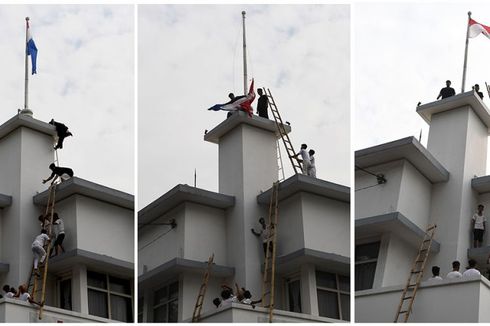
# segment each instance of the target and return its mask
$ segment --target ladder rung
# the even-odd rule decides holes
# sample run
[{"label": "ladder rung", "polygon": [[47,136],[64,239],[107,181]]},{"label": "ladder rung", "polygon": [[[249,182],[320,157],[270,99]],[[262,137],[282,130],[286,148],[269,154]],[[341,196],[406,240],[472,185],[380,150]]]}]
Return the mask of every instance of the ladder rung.
[{"label": "ladder rung", "polygon": [[419,270],[420,271],[411,271],[411,274],[417,274],[423,272]]},{"label": "ladder rung", "polygon": [[417,284],[409,284],[407,287],[407,289],[413,287],[417,286]]},{"label": "ladder rung", "polygon": [[409,311],[407,310],[403,310],[405,311],[400,311],[399,314],[407,313]]},{"label": "ladder rung", "polygon": [[425,243],[431,241],[431,239],[427,239],[423,241]]},{"label": "ladder rung", "polygon": [[414,297],[412,296],[408,296],[410,297],[405,297],[401,300],[406,300]]}]

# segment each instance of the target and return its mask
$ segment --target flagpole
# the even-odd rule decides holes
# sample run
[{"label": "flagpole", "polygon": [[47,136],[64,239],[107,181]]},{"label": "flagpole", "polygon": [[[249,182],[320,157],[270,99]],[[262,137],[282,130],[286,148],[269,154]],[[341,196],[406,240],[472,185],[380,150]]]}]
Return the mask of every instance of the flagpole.
[{"label": "flagpole", "polygon": [[466,75],[467,63],[468,44],[469,42],[469,30],[471,15],[471,10],[470,12],[469,10],[468,15],[467,31],[466,36],[465,48],[464,65],[463,70],[462,89],[462,93],[464,92]]},{"label": "flagpole", "polygon": [[28,108],[28,84],[29,80],[28,67],[28,53],[27,49],[28,35],[29,21],[29,17],[25,17],[26,25],[26,30],[25,51],[25,82],[24,103],[24,109],[20,111],[21,114],[33,116],[33,112]]},{"label": "flagpole", "polygon": [[244,94],[247,94],[247,68],[246,49],[246,37],[245,20],[245,16],[246,12],[244,11],[242,11],[243,29],[243,59],[244,83]]}]

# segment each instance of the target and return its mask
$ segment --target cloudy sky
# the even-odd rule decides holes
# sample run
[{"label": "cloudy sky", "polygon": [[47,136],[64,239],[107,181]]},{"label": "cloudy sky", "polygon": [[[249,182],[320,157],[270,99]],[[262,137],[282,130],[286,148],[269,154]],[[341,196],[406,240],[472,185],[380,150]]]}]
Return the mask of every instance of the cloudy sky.
[{"label": "cloudy sky", "polygon": [[[0,5],[0,77],[0,124],[12,118],[23,105],[24,83],[25,17],[29,15],[32,33],[38,49],[38,74],[30,77],[29,102],[35,118],[47,122],[52,118],[66,124],[75,136],[65,139],[64,147],[59,153],[60,165],[72,167],[76,176],[129,193],[134,193],[134,12],[132,5],[86,5],[82,6],[70,5]],[[51,173],[46,166],[46,177]]]},{"label": "cloudy sky", "polygon": [[[359,149],[409,136],[418,136],[423,128],[422,143],[427,145],[428,126],[415,111],[418,102],[426,103],[435,101],[446,80],[452,80],[452,86],[457,93],[461,92],[466,30],[468,17],[467,12],[471,10],[473,19],[485,25],[490,25],[490,5],[478,4],[387,4],[359,4],[353,7],[353,16],[355,20],[354,35],[354,93],[355,99],[353,109],[354,119],[353,148]],[[465,90],[471,90],[471,86],[478,83],[484,94],[484,102],[490,106],[488,94],[484,88],[485,82],[490,83],[488,59],[490,52],[490,40],[482,35],[469,40],[467,74]]]},{"label": "cloudy sky", "polygon": [[[241,10],[247,10],[247,40],[249,77],[255,77],[256,86],[270,88],[284,120],[290,121],[293,130],[290,136],[296,150],[304,142],[316,151],[317,177],[341,184],[349,184],[350,112],[350,10],[348,5],[286,5],[199,5],[149,5],[139,7],[138,23],[139,49],[138,53],[139,67],[139,181],[140,209],[181,182],[193,185],[194,168],[197,168],[197,187],[218,191],[218,146],[203,140],[204,130],[213,128],[226,117],[226,112],[213,112],[205,110],[210,106],[227,100],[227,94],[231,91],[237,94],[243,93],[241,37]],[[287,176],[292,175],[289,161],[284,157]]]}]

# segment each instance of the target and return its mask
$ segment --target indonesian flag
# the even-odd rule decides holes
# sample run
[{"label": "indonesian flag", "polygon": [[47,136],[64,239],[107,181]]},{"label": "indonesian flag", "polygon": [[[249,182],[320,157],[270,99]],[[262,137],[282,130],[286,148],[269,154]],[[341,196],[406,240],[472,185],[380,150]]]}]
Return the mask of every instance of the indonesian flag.
[{"label": "indonesian flag", "polygon": [[470,18],[469,21],[469,35],[468,33],[469,38],[473,38],[478,36],[481,32],[483,34],[488,38],[490,38],[490,27],[479,23],[474,20]]},{"label": "indonesian flag", "polygon": [[236,111],[241,110],[246,112],[251,118],[253,114],[253,110],[250,104],[255,100],[254,84],[254,80],[253,78],[247,95],[245,95],[236,97],[231,101],[227,103],[223,104],[217,104],[208,109],[209,110],[220,111],[218,110],[229,111]]}]

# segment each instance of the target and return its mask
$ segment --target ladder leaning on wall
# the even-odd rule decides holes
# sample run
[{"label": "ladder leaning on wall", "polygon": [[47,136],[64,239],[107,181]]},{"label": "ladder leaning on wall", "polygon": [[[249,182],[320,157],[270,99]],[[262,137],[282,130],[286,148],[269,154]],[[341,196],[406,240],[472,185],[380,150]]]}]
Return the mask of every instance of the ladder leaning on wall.
[{"label": "ladder leaning on wall", "polygon": [[272,95],[270,89],[262,88],[267,97],[270,108],[276,124],[277,129],[280,135],[293,168],[295,174],[302,173],[302,166],[295,152],[289,137],[284,126],[283,121],[279,112],[278,108]]},{"label": "ladder leaning on wall", "polygon": [[402,294],[395,318],[394,323],[399,322],[399,318],[402,317],[402,322],[407,322],[412,310],[415,297],[422,278],[426,263],[427,262],[433,239],[436,227],[436,224],[428,226],[424,235],[424,238],[420,245],[418,253],[414,261],[405,287]]},{"label": "ladder leaning on wall", "polygon": [[265,260],[263,277],[262,292],[261,301],[262,299],[262,306],[268,309],[269,322],[273,321],[274,304],[275,296],[275,269],[277,234],[278,212],[278,194],[279,182],[274,182],[271,195],[269,210],[269,216],[267,225],[270,239],[267,243],[265,255]]},{"label": "ladder leaning on wall", "polygon": [[207,266],[199,292],[197,297],[196,302],[194,309],[192,318],[192,322],[199,322],[202,308],[207,287],[209,280],[210,274],[214,260],[214,252],[209,258],[207,264]]}]

